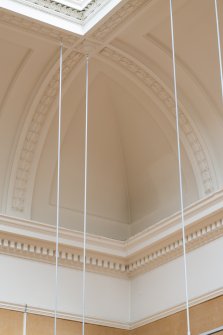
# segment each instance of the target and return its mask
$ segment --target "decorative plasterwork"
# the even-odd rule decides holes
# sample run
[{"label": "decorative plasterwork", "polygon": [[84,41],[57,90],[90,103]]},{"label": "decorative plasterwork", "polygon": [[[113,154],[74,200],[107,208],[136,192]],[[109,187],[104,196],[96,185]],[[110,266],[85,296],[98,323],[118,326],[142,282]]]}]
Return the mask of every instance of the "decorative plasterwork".
[{"label": "decorative plasterwork", "polygon": [[[130,0],[124,2],[124,4],[100,26],[87,37],[88,41],[79,40],[72,34],[61,31],[20,16],[11,14],[5,11],[0,11],[0,17],[2,22],[29,32],[35,33],[58,42],[62,39],[64,44],[75,49],[64,61],[64,69],[68,75],[81,59],[81,54],[86,54],[86,48],[100,54],[107,61],[119,66],[140,81],[145,87],[149,87],[151,90],[174,118],[174,101],[172,96],[150,71],[126,55],[110,48],[105,48],[100,52],[104,42],[107,42],[118,27],[128,20],[145,6],[152,2],[147,0]],[[57,75],[46,77],[44,84],[48,82],[35,111],[31,110],[30,114],[34,112],[29,125],[25,127],[21,137],[22,144],[17,148],[17,152],[13,166],[13,175],[11,175],[12,185],[10,189],[7,207],[10,213],[11,209],[19,214],[29,213],[30,209],[27,203],[27,191],[30,180],[30,174],[32,169],[37,146],[44,123],[46,119],[47,111],[54,102],[56,95],[56,89]],[[199,185],[202,185],[201,194],[210,194],[214,189],[215,182],[211,170],[209,162],[201,141],[189,119],[181,107],[180,112],[180,123],[184,137],[191,153],[195,168],[200,173],[194,173],[200,179]],[[58,67],[54,71],[58,73]],[[62,77],[66,78],[65,73]]]},{"label": "decorative plasterwork", "polygon": [[[124,242],[88,235],[87,240],[87,249],[86,258],[87,270],[120,277],[132,277],[144,272],[149,271],[182,255],[182,234],[179,214],[174,217],[162,222],[155,227],[147,231]],[[0,252],[14,256],[31,259],[37,261],[55,264],[55,228],[51,226],[30,221],[21,221],[12,218],[1,216]],[[223,235],[222,193],[204,200],[195,207],[190,208],[185,212],[186,226],[186,248],[187,252],[191,251]],[[59,262],[61,266],[69,267],[77,269],[82,269],[83,263],[83,234],[60,228]]]},{"label": "decorative plasterwork", "polygon": [[148,5],[152,0],[129,0],[118,10],[103,24],[90,35],[90,37],[96,40],[101,42],[105,42],[109,37],[112,33],[114,33],[117,28],[127,20],[134,14],[135,15],[137,11],[141,9],[144,5]]},{"label": "decorative plasterwork", "polygon": [[62,40],[64,46],[69,48],[73,46],[78,40],[75,35],[60,29],[56,29],[54,27],[35,21],[23,16],[20,16],[11,12],[0,9],[0,24],[5,24],[10,27],[16,29],[23,31],[29,34],[34,34],[40,37],[50,40],[59,44]]},{"label": "decorative plasterwork", "polygon": [[[4,233],[1,237],[0,242],[0,251],[5,254],[13,255],[24,258],[55,264],[55,243],[42,241]],[[102,272],[105,274],[121,276],[126,274],[127,267],[126,269],[125,259],[118,257],[109,255],[101,254],[96,252],[88,251],[86,257],[86,265],[88,271],[98,272]],[[70,246],[60,245],[59,250],[59,265],[67,267],[71,267],[77,269],[82,270],[83,266],[83,250],[79,248],[75,248]]]},{"label": "decorative plasterwork", "polygon": [[[28,17],[16,14],[12,12],[1,9],[0,14],[0,21],[18,29],[23,30],[28,33],[34,33],[48,39],[58,42],[63,42],[64,46],[68,47],[72,47],[78,39],[75,35],[64,30],[56,28],[47,24],[41,23]],[[153,0],[131,0],[123,2],[125,3],[118,10],[114,10],[114,14],[110,17],[87,37],[98,42],[102,43],[108,40],[111,34],[114,34],[118,27],[128,20],[132,16],[137,14],[137,11],[143,8],[143,6],[147,5]],[[22,0],[32,5],[39,2],[42,6],[55,7],[54,10],[59,7],[61,12],[66,12],[68,17],[72,17],[73,10],[54,1],[48,0]],[[76,10],[77,15],[76,19],[80,21],[82,17],[93,14],[94,10],[109,1],[103,0],[92,0],[88,5],[84,12]],[[58,11],[56,11],[57,15]]]},{"label": "decorative plasterwork", "polygon": [[[57,73],[54,77],[47,78],[48,84],[28,127],[22,144],[19,149],[20,150],[15,157],[19,157],[19,161],[15,161],[13,169],[17,169],[11,177],[13,186],[9,194],[10,197],[12,193],[12,199],[8,199],[8,203],[7,207],[11,212],[11,209],[19,213],[23,213],[27,204],[26,205],[28,183],[35,153],[38,141],[44,122],[46,119],[47,110],[52,104],[55,98],[58,79],[58,69],[56,69]],[[0,17],[3,22],[26,31],[42,35],[46,35],[46,38],[50,38],[58,42],[62,40],[65,45],[69,47],[76,45],[75,50],[64,61],[64,72],[65,70],[67,75],[80,59],[81,57],[80,53],[86,53],[86,45],[85,41],[77,43],[77,38],[72,35],[39,23],[21,16],[15,15],[5,11],[0,11]],[[100,42],[110,35],[110,32],[123,23],[123,19],[126,19],[144,5],[148,4],[148,0],[136,0],[138,1],[129,0],[110,18],[103,24],[102,28],[95,31],[92,37],[99,40],[98,42],[91,40],[87,41],[88,47],[95,49],[100,49]],[[66,76],[63,72],[63,80],[67,79]]]},{"label": "decorative plasterwork", "polygon": [[[16,168],[15,179],[13,187],[13,192],[11,208],[19,213],[24,211],[27,192],[28,182],[29,180],[35,152],[39,139],[42,128],[50,109],[50,107],[58,94],[59,71],[57,71],[58,67],[56,65],[56,69],[53,74],[53,75],[48,78],[48,84],[36,108],[28,127],[19,156]],[[71,71],[76,64],[81,60],[82,56],[81,54],[75,51],[69,51],[64,60],[63,67],[63,81],[65,82]]]},{"label": "decorative plasterwork", "polygon": [[[28,184],[35,154],[40,134],[50,107],[54,101],[57,95],[58,73],[58,69],[55,69],[55,76],[47,78],[48,84],[40,100],[30,123],[20,150],[19,159],[17,165],[13,189],[12,206],[13,211],[23,213],[27,206],[26,201]],[[102,57],[126,70],[140,81],[144,86],[149,87],[156,96],[170,113],[170,114],[175,119],[175,107],[173,97],[148,69],[144,68],[130,58],[114,49],[109,48],[105,48],[99,53]],[[202,189],[202,193],[206,195],[210,194],[214,189],[213,177],[209,165],[210,164],[207,158],[201,142],[197,135],[195,130],[190,121],[180,107],[180,125],[185,138],[196,163],[196,169],[200,172],[199,176],[201,180]],[[75,65],[82,59],[82,54],[73,50],[64,61],[63,81],[64,81]],[[79,48],[81,52],[85,51],[83,41]],[[97,42],[95,47],[98,47]]]},{"label": "decorative plasterwork", "polygon": [[36,20],[41,21],[45,23],[50,24],[56,27],[67,30],[82,37],[86,33],[99,22],[104,17],[114,9],[122,0],[91,0],[90,2],[86,2],[84,6],[69,6],[68,1],[61,3],[57,1],[53,0],[1,0],[1,4],[2,8],[16,12]]},{"label": "decorative plasterwork", "polygon": [[[125,54],[120,52],[115,49],[106,47],[99,54],[108,60],[106,61],[112,62],[116,65],[127,71],[141,82],[144,86],[149,88],[156,96],[170,113],[174,119],[175,117],[175,103],[173,97],[162,84],[153,74],[152,72],[137,63],[132,59]],[[193,155],[196,165],[197,170],[200,172],[200,176],[203,187],[203,194],[208,195],[214,191],[214,185],[213,178],[210,167],[209,168],[210,163],[208,160],[202,144],[191,122],[187,116],[184,112],[180,107],[179,116],[180,127],[184,136]]]},{"label": "decorative plasterwork", "polygon": [[[133,255],[125,258],[103,253],[87,250],[86,261],[87,271],[102,273],[112,276],[125,277],[134,277],[141,273],[150,271],[155,268],[172,260],[182,255],[182,245],[181,230],[176,234],[170,237],[163,242],[158,242],[142,251],[137,255]],[[0,244],[0,253],[47,263],[55,264],[55,243],[45,241],[8,233],[1,233]],[[187,253],[219,237],[223,236],[223,218],[204,226],[195,226],[186,236]],[[62,266],[82,270],[83,266],[83,250],[79,248],[59,244],[59,265]]]},{"label": "decorative plasterwork", "polygon": [[50,0],[16,0],[25,3],[29,6],[37,6],[43,10],[48,10],[56,15],[60,14],[65,15],[70,18],[72,18],[83,23],[88,17],[94,13],[99,10],[99,9],[103,4],[107,2],[107,0],[92,0],[81,10],[76,7],[63,4],[58,1]]},{"label": "decorative plasterwork", "polygon": [[[182,250],[183,242],[180,236],[182,232],[178,232],[175,236],[170,236],[167,241],[160,241],[157,246],[156,243],[153,247],[149,248],[147,252],[143,251],[141,255],[139,254],[133,257],[130,257],[128,261],[128,267],[127,271],[129,276],[136,276],[142,272],[146,272],[151,270],[176,258],[182,255]],[[223,219],[220,219],[204,226],[199,225],[194,227],[191,231],[186,234],[186,247],[187,253],[223,235]]]}]

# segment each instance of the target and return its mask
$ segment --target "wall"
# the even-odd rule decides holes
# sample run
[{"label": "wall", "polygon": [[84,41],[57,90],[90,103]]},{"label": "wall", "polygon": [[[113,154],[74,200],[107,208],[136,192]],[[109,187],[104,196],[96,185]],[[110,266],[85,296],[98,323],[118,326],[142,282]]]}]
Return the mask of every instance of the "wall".
[{"label": "wall", "polygon": [[[185,300],[184,275],[183,261],[182,256],[153,270],[132,279],[131,286],[131,322],[139,324],[141,321],[146,323],[161,313],[167,313],[177,306],[184,304]],[[222,262],[223,238],[219,238],[191,252],[187,255],[188,273],[188,283],[189,299],[192,300],[210,294],[223,288],[223,271]]]},{"label": "wall", "polygon": [[[0,255],[1,279],[0,302],[7,302],[7,304],[27,305],[33,308],[43,310],[54,310],[55,276],[55,266],[49,264],[36,262],[29,260],[16,258],[4,255]],[[118,278],[88,272],[86,275],[86,316],[107,324],[111,323],[120,326],[129,322],[129,280]],[[59,273],[58,308],[63,314],[67,314],[71,317],[76,318],[82,316],[82,272],[71,268],[59,267]]]},{"label": "wall", "polygon": [[[132,278],[119,278],[91,272],[87,272],[86,279],[86,316],[88,322],[97,324],[126,329],[129,325],[134,328],[179,311],[184,307],[185,299],[183,268],[182,256],[150,271]],[[16,310],[23,308],[26,303],[29,307],[29,311],[46,315],[50,315],[54,309],[55,265],[0,254],[0,261],[1,275],[0,306],[11,308],[14,303]],[[222,286],[223,271],[222,262],[223,238],[219,238],[189,253],[187,257],[188,261],[188,272],[189,296],[193,303],[201,302],[222,293]],[[58,311],[60,317],[79,321],[82,314],[82,272],[71,268],[59,267]]]},{"label": "wall", "polygon": [[[186,327],[185,310],[165,318],[130,331],[126,330],[101,326],[89,324],[86,324],[86,335],[180,335],[186,335]],[[223,296],[219,297],[195,306],[190,309],[191,325],[191,335],[198,335],[208,330],[219,327],[223,325]],[[23,315],[22,313],[8,310],[0,309],[0,335],[22,335],[22,325]],[[27,335],[53,335],[53,318],[39,315],[29,314],[27,320]],[[74,335],[72,334],[81,335],[81,323],[77,322],[60,319],[57,320],[57,335]]]},{"label": "wall", "polygon": [[[190,308],[190,312],[191,332],[192,335],[197,335],[209,330],[222,326],[223,326],[223,296],[219,296],[221,297],[216,298]],[[186,335],[186,316],[185,311],[181,311],[170,316],[157,321],[138,328],[131,331],[129,335]],[[223,332],[220,332],[219,335],[223,333]]]},{"label": "wall", "polygon": [[[0,335],[22,335],[23,325],[23,313],[10,310],[0,309]],[[28,314],[27,321],[27,335],[53,335],[54,325],[54,319],[51,317],[42,316],[40,315]],[[122,335],[126,335],[128,330],[119,329],[90,324],[85,324],[85,331],[86,335]],[[77,322],[61,319],[57,319],[57,334],[62,335],[81,334],[82,326],[81,322]]]}]

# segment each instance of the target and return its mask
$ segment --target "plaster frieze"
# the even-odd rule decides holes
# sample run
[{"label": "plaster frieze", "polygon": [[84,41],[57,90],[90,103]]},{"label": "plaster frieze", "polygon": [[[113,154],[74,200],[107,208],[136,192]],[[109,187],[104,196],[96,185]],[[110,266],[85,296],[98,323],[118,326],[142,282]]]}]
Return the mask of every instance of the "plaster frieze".
[{"label": "plaster frieze", "polygon": [[1,9],[0,12],[0,24],[10,26],[10,28],[18,30],[23,31],[28,34],[33,34],[40,37],[59,44],[62,40],[64,46],[68,48],[73,46],[78,40],[78,39],[75,35],[64,30],[58,29],[49,25],[31,19],[24,16],[19,15],[12,12]]},{"label": "plaster frieze", "polygon": [[[87,271],[96,272],[113,276],[129,278],[151,270],[164,264],[182,255],[182,235],[180,215],[176,214],[175,216],[157,224],[155,228],[151,228],[133,237],[126,241],[116,241],[101,237],[91,235],[87,235],[87,246],[86,261]],[[5,216],[1,216],[0,253],[7,254],[16,257],[20,257],[40,262],[55,264],[55,227],[26,220],[21,220]],[[189,252],[213,240],[223,236],[223,225],[222,194],[220,193],[202,201],[194,207],[189,208],[185,211],[186,233],[186,250]],[[82,270],[83,266],[83,234],[65,229],[61,228],[59,234],[60,238],[59,242],[59,265]]]},{"label": "plaster frieze", "polygon": [[129,1],[125,1],[124,5],[119,8],[121,9],[116,10],[106,21],[93,31],[93,33],[89,35],[89,37],[98,41],[102,43],[103,42],[107,42],[110,37],[111,33],[113,35],[117,29],[127,21],[133,15],[135,16],[139,10],[143,8],[145,5],[149,5],[152,1],[153,0],[127,0]]},{"label": "plaster frieze", "polygon": [[[13,210],[19,213],[24,212],[26,204],[28,183],[30,179],[30,176],[33,165],[33,161],[36,149],[42,129],[48,115],[50,107],[53,103],[58,93],[59,74],[58,69],[58,64],[56,64],[53,73],[50,73],[45,90],[38,102],[27,128],[25,137],[24,137],[22,145],[17,147],[19,159],[14,167],[15,176],[12,192],[12,199],[8,199],[10,205]],[[74,66],[81,61],[83,55],[73,50],[68,50],[64,56],[63,69],[63,81],[65,82]]]},{"label": "plaster frieze", "polygon": [[79,36],[83,36],[98,23],[118,5],[123,0],[91,0],[78,5],[77,3],[69,0],[20,0],[2,0],[2,7],[9,10],[15,11],[30,18],[49,24],[56,28],[67,30]]},{"label": "plaster frieze", "polygon": [[[100,55],[109,62],[112,62],[115,66],[119,66],[130,74],[136,79],[142,83],[145,87],[150,89],[169,112],[173,120],[175,119],[175,102],[173,96],[154,74],[146,68],[124,53],[114,48],[106,47],[100,51]],[[215,188],[214,178],[212,174],[212,170],[203,145],[197,131],[184,111],[183,106],[179,103],[180,110],[179,111],[179,121],[181,130],[196,164],[196,170],[199,171],[199,174],[203,188],[203,194],[207,195],[212,193]]]},{"label": "plaster frieze", "polygon": [[[119,257],[109,254],[92,251],[88,249],[86,257],[86,267],[87,271],[100,273],[118,277],[134,277],[142,273],[147,272],[168,262],[182,255],[182,244],[181,231],[178,231],[174,236],[170,236],[165,241],[161,241],[144,249],[137,254],[126,257]],[[0,253],[46,263],[55,264],[55,243],[46,241],[4,232],[5,233],[1,233],[0,244]],[[194,227],[186,236],[186,243],[187,253],[219,237],[223,236],[223,218],[206,225]],[[76,269],[82,271],[83,267],[83,249],[60,244],[59,249],[59,265],[62,266]]]},{"label": "plaster frieze", "polygon": [[[23,30],[27,33],[33,33],[58,43],[62,41],[65,47],[73,47],[78,40],[78,37],[74,34],[65,30],[57,28],[48,24],[43,23],[25,16],[13,13],[13,12],[1,9],[0,14],[0,23],[6,24],[17,29]],[[108,40],[115,32],[122,25],[132,16],[135,16],[137,12],[145,6],[152,2],[152,0],[129,0],[124,2],[118,9],[113,9],[114,13],[106,19],[103,23],[96,26],[87,36],[91,41],[96,41],[100,43],[108,42]],[[45,9],[47,8],[55,11],[55,14],[61,13],[71,18],[74,17],[77,21],[81,21],[94,13],[94,10],[97,10],[105,4],[106,0],[91,0],[83,10],[76,10],[52,0],[20,0],[30,6],[39,6]]]}]

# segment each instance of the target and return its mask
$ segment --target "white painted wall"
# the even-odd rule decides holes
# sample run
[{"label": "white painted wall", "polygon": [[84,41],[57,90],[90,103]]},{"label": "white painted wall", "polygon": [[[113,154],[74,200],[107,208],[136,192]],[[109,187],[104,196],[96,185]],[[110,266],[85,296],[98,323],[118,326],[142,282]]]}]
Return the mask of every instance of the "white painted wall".
[{"label": "white painted wall", "polygon": [[[185,302],[184,274],[183,263],[183,258],[181,257],[138,277],[134,278],[131,283],[131,320],[133,323],[150,317],[174,307]],[[187,255],[188,265],[188,279],[189,299],[194,299],[219,289],[223,287],[223,238],[220,238],[191,252]]]},{"label": "white painted wall", "polygon": [[[15,304],[26,304],[31,307],[50,310],[54,309],[55,270],[54,265],[40,263],[33,261],[16,258],[4,255],[0,255],[0,267],[1,271],[0,282],[0,302],[5,302]],[[95,318],[103,321],[107,320],[120,323],[127,323],[129,320],[129,281],[124,279],[115,278],[92,273],[86,273],[86,317]],[[58,311],[71,314],[75,316],[82,316],[82,272],[67,268],[59,267],[59,283],[58,306]]]},{"label": "white painted wall", "polygon": [[[102,323],[106,322],[123,327],[130,322],[134,325],[144,319],[150,319],[158,314],[176,307],[185,302],[183,263],[181,257],[131,280],[115,278],[94,273],[87,273],[86,280],[86,316]],[[54,310],[55,267],[51,265],[4,255],[0,255],[0,267],[1,271],[0,282],[0,303],[5,302],[11,304],[26,305],[36,308],[50,310]],[[220,238],[188,254],[189,296],[191,300],[223,288],[223,238]],[[67,268],[59,267],[59,300],[58,311],[76,317],[82,316],[82,272]]]}]

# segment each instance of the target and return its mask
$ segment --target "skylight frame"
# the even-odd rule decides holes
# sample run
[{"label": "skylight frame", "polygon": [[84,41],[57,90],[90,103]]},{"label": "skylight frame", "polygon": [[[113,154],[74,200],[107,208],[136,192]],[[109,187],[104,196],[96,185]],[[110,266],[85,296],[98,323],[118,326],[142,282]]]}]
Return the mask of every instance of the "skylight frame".
[{"label": "skylight frame", "polygon": [[[3,8],[31,18],[50,25],[70,32],[80,36],[83,36],[98,23],[118,5],[124,0],[1,0],[1,7]],[[82,5],[88,3],[82,11],[61,4],[66,1],[69,1],[82,3]]]}]

